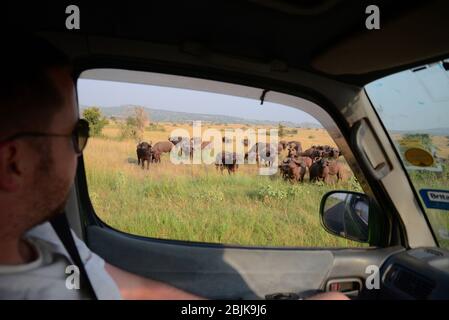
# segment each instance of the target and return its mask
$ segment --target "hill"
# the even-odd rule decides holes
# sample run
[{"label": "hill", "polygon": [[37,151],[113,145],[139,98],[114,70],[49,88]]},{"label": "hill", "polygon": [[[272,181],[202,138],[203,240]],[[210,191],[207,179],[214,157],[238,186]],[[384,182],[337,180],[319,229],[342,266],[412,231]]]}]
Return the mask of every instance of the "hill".
[{"label": "hill", "polygon": [[[315,128],[323,128],[320,124],[316,123],[306,122],[296,123],[288,121],[278,121],[262,120],[248,119],[224,115],[218,115],[194,113],[172,111],[143,107],[152,122],[171,122],[175,123],[195,121],[200,121],[214,123],[227,123],[240,124],[263,125],[269,125],[276,126],[280,123],[286,127]],[[102,113],[107,117],[114,117],[118,119],[123,119],[129,116],[135,106],[127,105],[129,106],[105,107],[99,107]],[[80,106],[81,112],[88,107],[86,106]]]}]

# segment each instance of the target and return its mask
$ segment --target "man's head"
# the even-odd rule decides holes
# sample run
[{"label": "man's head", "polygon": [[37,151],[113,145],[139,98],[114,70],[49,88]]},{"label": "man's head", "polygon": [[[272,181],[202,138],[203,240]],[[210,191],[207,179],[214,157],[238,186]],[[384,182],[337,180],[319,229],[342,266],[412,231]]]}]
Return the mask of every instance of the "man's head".
[{"label": "man's head", "polygon": [[[13,236],[24,231],[62,211],[75,174],[77,158],[70,135],[78,120],[75,91],[69,61],[65,55],[43,40],[29,35],[16,36],[2,37],[4,46],[0,55],[0,62],[2,75],[0,79],[0,231],[1,237]],[[20,135],[16,138],[10,138],[25,132],[34,132],[47,134],[68,135],[66,136],[46,136]]]}]

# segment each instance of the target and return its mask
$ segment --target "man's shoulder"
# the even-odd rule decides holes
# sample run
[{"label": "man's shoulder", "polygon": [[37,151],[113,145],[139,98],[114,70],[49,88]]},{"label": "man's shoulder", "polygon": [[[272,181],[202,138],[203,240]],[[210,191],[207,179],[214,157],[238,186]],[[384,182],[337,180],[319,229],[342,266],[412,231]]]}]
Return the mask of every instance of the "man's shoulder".
[{"label": "man's shoulder", "polygon": [[[65,247],[59,238],[53,227],[50,222],[45,222],[38,225],[29,230],[24,237],[37,239],[45,242],[51,246],[53,251],[64,255],[71,260],[71,258]],[[71,232],[80,255],[84,263],[91,257],[92,253],[83,241],[79,239],[73,231]]]},{"label": "man's shoulder", "polygon": [[[97,294],[100,299],[120,299],[120,293],[118,287],[110,276],[106,271],[104,267],[105,263],[103,259],[90,250],[84,242],[78,238],[72,230],[73,237],[81,258],[85,266],[87,272]],[[70,261],[72,260],[70,256],[49,221],[36,226],[26,233],[26,237],[30,237],[45,242],[50,246],[52,251],[62,254],[67,257]]]},{"label": "man's shoulder", "polygon": [[59,238],[50,223],[51,222],[45,222],[43,223],[38,225],[27,231],[26,236],[26,237],[30,237],[35,238],[56,244],[59,244],[60,242]]}]

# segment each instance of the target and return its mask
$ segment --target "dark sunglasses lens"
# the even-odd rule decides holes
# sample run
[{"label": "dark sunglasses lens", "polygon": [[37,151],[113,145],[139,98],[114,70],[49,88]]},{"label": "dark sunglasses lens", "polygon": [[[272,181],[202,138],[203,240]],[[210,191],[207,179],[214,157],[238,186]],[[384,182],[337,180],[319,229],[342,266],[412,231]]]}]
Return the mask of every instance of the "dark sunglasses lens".
[{"label": "dark sunglasses lens", "polygon": [[76,148],[78,153],[81,153],[84,149],[86,147],[89,136],[89,125],[87,121],[83,119],[80,119],[76,131],[77,131]]}]

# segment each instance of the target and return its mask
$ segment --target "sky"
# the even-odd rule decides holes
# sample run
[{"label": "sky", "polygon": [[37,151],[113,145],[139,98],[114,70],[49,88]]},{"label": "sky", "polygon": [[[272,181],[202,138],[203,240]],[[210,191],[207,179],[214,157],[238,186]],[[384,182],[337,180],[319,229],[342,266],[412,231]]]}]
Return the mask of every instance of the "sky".
[{"label": "sky", "polygon": [[[242,118],[255,120],[288,121],[296,123],[308,122],[319,123],[316,119],[304,112],[294,108],[272,103],[266,102],[261,106],[258,100],[184,89],[98,80],[80,79],[78,85],[79,105],[108,107],[126,105],[138,105],[156,109],[183,112],[232,116]],[[379,115],[387,128],[391,130],[413,130],[441,128],[449,128],[449,72],[444,70],[440,64],[434,64],[423,70],[417,72],[405,71],[376,81],[366,86],[366,90]]]},{"label": "sky", "polygon": [[387,129],[398,130],[420,130],[440,128],[449,128],[449,72],[443,69],[442,64],[435,64],[422,71],[413,72],[409,70],[378,80],[366,86],[366,90],[380,117],[383,121]]},{"label": "sky", "polygon": [[231,96],[227,95],[183,89],[139,84],[124,83],[100,80],[80,79],[78,83],[78,92],[80,105],[85,106],[95,106],[108,107],[126,105],[139,105],[154,109],[193,113],[223,115],[255,120],[286,121],[290,121],[296,123],[308,122],[319,123],[316,119],[301,110],[273,103],[265,102],[261,106],[259,100]]}]

